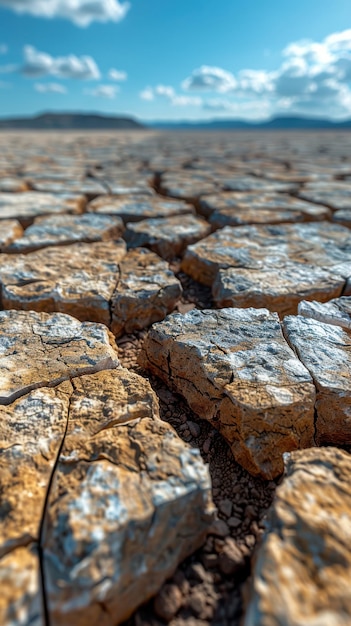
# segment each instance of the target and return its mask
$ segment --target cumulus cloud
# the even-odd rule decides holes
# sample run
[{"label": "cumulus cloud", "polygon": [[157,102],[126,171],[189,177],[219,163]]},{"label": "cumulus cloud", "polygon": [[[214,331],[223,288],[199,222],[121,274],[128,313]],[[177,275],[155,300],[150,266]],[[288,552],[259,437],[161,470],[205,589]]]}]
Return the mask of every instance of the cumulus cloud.
[{"label": "cumulus cloud", "polygon": [[5,44],[0,44],[0,54],[6,54],[8,51],[8,46]]},{"label": "cumulus cloud", "polygon": [[290,43],[283,51],[283,61],[278,69],[274,71],[244,69],[235,76],[228,71],[217,67],[203,66],[193,71],[191,75],[183,81],[182,86],[185,91],[206,91],[225,95],[233,100],[218,101],[213,107],[214,100],[204,103],[205,108],[230,111],[235,111],[238,103],[245,112],[256,103],[264,105],[261,109],[273,113],[297,113],[313,115],[325,115],[335,118],[351,116],[351,28],[344,31],[332,34],[321,41],[303,40]]},{"label": "cumulus cloud", "polygon": [[155,87],[154,92],[157,96],[161,96],[168,100],[171,105],[176,106],[201,106],[202,102],[201,98],[194,96],[181,95],[177,94],[175,90],[172,86],[164,85],[159,85]]},{"label": "cumulus cloud", "polygon": [[153,101],[155,97],[153,89],[150,87],[146,87],[146,88],[142,90],[139,94],[139,96],[142,100],[149,101]]},{"label": "cumulus cloud", "polygon": [[93,22],[106,22],[110,21],[117,22],[124,18],[130,6],[128,2],[123,3],[118,0],[0,0],[0,6],[14,11],[20,14],[29,14],[37,17],[48,18],[61,18],[69,20],[81,27],[89,26]]},{"label": "cumulus cloud", "polygon": [[127,74],[125,71],[121,71],[114,68],[112,68],[111,70],[110,68],[109,75],[108,73],[110,79],[117,82],[118,81],[123,81],[127,80]]},{"label": "cumulus cloud", "polygon": [[32,46],[25,46],[24,51],[24,63],[20,70],[26,77],[35,78],[41,76],[55,76],[59,78],[85,80],[96,80],[100,78],[100,71],[94,59],[89,56],[84,56],[78,57],[74,55],[70,55],[61,57],[53,57],[47,53],[38,51]]},{"label": "cumulus cloud", "polygon": [[214,91],[221,93],[225,93],[235,89],[237,82],[233,74],[221,68],[203,65],[199,69],[195,69],[190,76],[183,81],[182,86],[183,90],[191,90]]},{"label": "cumulus cloud", "polygon": [[90,95],[99,98],[114,99],[116,96],[119,90],[118,86],[114,85],[106,85],[100,84],[102,85],[98,85],[95,89],[90,90],[86,90],[85,94]]},{"label": "cumulus cloud", "polygon": [[63,94],[67,93],[67,90],[65,86],[61,84],[57,83],[35,83],[34,88],[37,92],[42,93],[52,93]]}]

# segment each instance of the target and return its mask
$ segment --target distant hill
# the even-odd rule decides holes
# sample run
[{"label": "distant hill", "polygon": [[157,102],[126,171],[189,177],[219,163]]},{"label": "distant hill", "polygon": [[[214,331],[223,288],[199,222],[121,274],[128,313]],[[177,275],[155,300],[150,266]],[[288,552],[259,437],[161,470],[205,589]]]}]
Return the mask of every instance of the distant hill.
[{"label": "distant hill", "polygon": [[0,119],[0,130],[24,129],[53,130],[57,129],[72,130],[118,130],[126,130],[141,129],[145,128],[141,123],[129,117],[107,116],[97,114],[73,113],[44,113],[33,117],[14,118]]},{"label": "distant hill", "polygon": [[339,122],[323,119],[299,117],[276,117],[266,121],[255,122],[233,119],[221,119],[205,121],[175,121],[177,122],[170,121],[149,123],[148,125],[154,129],[167,130],[242,130],[278,130],[329,129],[333,130],[342,129],[351,129],[351,119],[346,120]]},{"label": "distant hill", "polygon": [[33,130],[130,130],[146,129],[148,128],[162,130],[294,130],[351,129],[351,118],[340,122],[323,119],[282,116],[259,122],[255,122],[233,119],[218,119],[202,121],[166,121],[140,122],[130,117],[108,116],[92,113],[63,113],[47,112],[32,117],[12,118],[0,119],[0,130],[10,130],[14,129]]}]

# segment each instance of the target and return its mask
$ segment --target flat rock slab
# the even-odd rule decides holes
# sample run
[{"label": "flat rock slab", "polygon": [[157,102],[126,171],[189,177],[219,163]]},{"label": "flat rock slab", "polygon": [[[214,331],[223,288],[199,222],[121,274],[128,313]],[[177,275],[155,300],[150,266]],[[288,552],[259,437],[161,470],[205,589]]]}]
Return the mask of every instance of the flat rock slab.
[{"label": "flat rock slab", "polygon": [[119,277],[119,263],[125,255],[125,244],[121,239],[115,242],[81,243],[59,247],[51,247],[27,254],[17,255],[5,254],[0,256],[0,280],[2,287],[2,304],[4,309],[31,310],[52,312],[57,311],[73,315],[82,321],[99,322],[110,325],[110,301]]},{"label": "flat rock slab", "polygon": [[207,236],[211,231],[211,227],[206,221],[199,217],[192,215],[184,215],[165,218],[143,220],[142,222],[126,224],[125,238],[129,246],[134,248],[145,246],[151,249],[163,258],[170,260],[175,258],[181,256],[187,246]]},{"label": "flat rock slab", "polygon": [[151,251],[143,248],[132,250],[131,249],[120,264],[120,277],[112,298],[111,310],[112,316],[111,330],[117,337],[124,332],[131,332],[147,327],[153,323],[162,320],[166,315],[174,310],[176,302],[180,299],[182,292],[181,285],[169,268],[167,263]]},{"label": "flat rock slab", "polygon": [[158,411],[157,399],[146,380],[127,370],[121,369],[75,379],[75,388],[71,400],[67,432],[58,462],[45,516],[43,532],[44,566],[49,611],[54,624],[63,626],[69,623],[82,626],[88,623],[94,626],[113,626],[127,618],[137,606],[156,593],[162,584],[174,571],[178,563],[202,544],[213,513],[208,470],[203,463],[198,451],[189,449],[167,423],[157,419]]},{"label": "flat rock slab", "polygon": [[182,270],[196,280],[213,288],[214,300],[218,306],[265,306],[281,313],[295,313],[298,301],[304,299],[318,299],[324,301],[340,296],[351,273],[351,237],[347,228],[329,223],[290,224],[271,226],[244,226],[235,228],[227,227],[188,247],[182,262]]},{"label": "flat rock slab", "polygon": [[345,296],[331,300],[325,303],[321,303],[317,301],[300,301],[298,309],[298,313],[305,317],[314,319],[321,322],[338,326],[351,331],[351,297]]},{"label": "flat rock slab", "polygon": [[74,194],[82,194],[91,198],[108,192],[108,187],[101,182],[90,179],[74,180],[68,179],[58,180],[60,179],[45,179],[38,178],[30,180],[31,187],[36,191],[54,194],[65,194],[69,193]]},{"label": "flat rock slab", "polygon": [[52,194],[29,191],[20,194],[8,193],[0,193],[0,220],[16,219],[25,227],[29,226],[34,220],[38,216],[66,213],[81,213],[85,205],[86,201],[85,197],[81,195],[65,193],[59,194]]},{"label": "flat rock slab", "polygon": [[311,318],[287,316],[284,321],[285,334],[289,342],[313,378],[317,390],[316,411],[316,441],[319,444],[351,445],[351,426],[350,422],[351,406],[351,334],[340,327],[320,322]]},{"label": "flat rock slab", "polygon": [[141,364],[165,381],[174,390],[183,395],[194,412],[217,427],[230,444],[235,459],[251,473],[270,479],[280,474],[283,470],[282,454],[288,451],[313,445],[315,388],[308,372],[285,341],[277,315],[269,313],[266,309],[239,309],[230,308],[217,311],[207,310],[203,311],[193,310],[184,315],[174,314],[159,324],[154,324],[146,338],[141,356]]},{"label": "flat rock slab", "polygon": [[210,218],[210,222],[214,228],[222,228],[226,226],[239,226],[243,224],[255,224],[316,221],[330,218],[331,212],[326,206],[317,205],[280,193],[251,192],[247,193],[243,192],[223,192],[213,196],[206,196],[201,200],[199,209],[202,214]]},{"label": "flat rock slab", "polygon": [[87,208],[88,212],[92,212],[114,216],[117,216],[122,219],[124,223],[131,222],[138,222],[142,220],[153,218],[164,218],[177,215],[181,216],[195,212],[193,207],[185,202],[165,198],[155,197],[129,197],[121,198],[114,196],[105,196],[97,198],[90,202]]},{"label": "flat rock slab", "polygon": [[290,183],[265,179],[252,176],[245,176],[239,175],[237,176],[229,176],[221,181],[223,190],[236,191],[245,191],[243,192],[251,191],[274,192],[293,192],[297,190],[299,186],[294,183]]},{"label": "flat rock slab", "polygon": [[332,221],[338,224],[344,225],[345,226],[349,228],[351,228],[351,208],[347,209],[342,209],[335,211],[332,217]]},{"label": "flat rock slab", "polygon": [[205,194],[213,194],[220,190],[219,186],[212,178],[209,174],[203,175],[196,172],[191,173],[189,170],[182,170],[179,172],[169,172],[161,176],[161,191],[166,195],[171,197],[184,199],[190,201],[195,201],[201,196]]},{"label": "flat rock slab", "polygon": [[[50,624],[87,624],[113,626],[129,616],[136,607],[158,591],[164,580],[172,574],[178,563],[202,543],[213,514],[208,471],[198,452],[184,444],[169,425],[159,419],[157,398],[146,380],[120,367],[115,346],[111,344],[108,330],[102,325],[82,323],[66,315],[52,315],[11,311],[0,313],[1,344],[1,386],[0,485],[4,513],[0,520],[0,578],[2,585],[0,604],[0,622],[5,626],[27,624],[44,625],[42,594],[46,596]],[[40,568],[46,585],[41,589]]]},{"label": "flat rock slab", "polygon": [[218,308],[229,307],[252,307],[259,308],[264,307],[276,312],[282,317],[286,315],[296,314],[302,298],[312,299],[316,298],[321,302],[327,301],[331,298],[341,295],[345,285],[345,277],[336,271],[307,264],[288,262],[274,272],[273,268],[263,269],[232,268],[220,270],[213,284],[212,292],[214,300]]},{"label": "flat rock slab", "polygon": [[25,180],[21,179],[22,178],[8,176],[8,177],[0,177],[0,192],[22,192],[28,190],[28,186]]},{"label": "flat rock slab", "polygon": [[351,456],[345,452],[332,448],[314,449],[290,453],[285,460],[285,477],[277,489],[274,502],[268,516],[266,533],[256,556],[250,593],[251,598],[243,622],[244,626],[302,626],[309,624],[335,626],[346,626],[350,625],[351,605],[350,585],[351,573],[351,556],[349,547],[351,542],[351,494],[349,485],[351,469]]},{"label": "flat rock slab", "polygon": [[94,372],[115,366],[118,361],[108,329],[102,325],[81,322],[69,316],[57,313],[53,315],[42,313],[19,311],[0,311],[0,342],[1,347],[0,366],[1,373],[0,382],[0,404],[6,405],[33,389],[46,386],[53,386],[78,375]]},{"label": "flat rock slab", "polygon": [[18,221],[13,219],[0,221],[0,251],[2,252],[16,239],[22,236],[23,232],[23,229],[21,225]]},{"label": "flat rock slab", "polygon": [[323,204],[335,210],[342,209],[351,209],[351,187],[350,183],[338,181],[326,182],[323,181],[319,182],[315,182],[307,183],[299,193],[299,197],[318,204]]},{"label": "flat rock slab", "polygon": [[30,253],[19,255],[6,254],[0,255],[0,283],[2,287],[2,305],[4,309],[29,310],[52,312],[56,311],[72,315],[82,321],[100,322],[110,327],[116,335],[142,329],[156,321],[162,320],[167,314],[173,310],[182,293],[181,285],[165,261],[149,250],[143,249],[130,250],[126,255],[126,244],[121,240],[87,244],[79,243],[67,246],[51,247]]},{"label": "flat rock slab", "polygon": [[23,236],[11,241],[7,247],[4,247],[4,251],[11,253],[25,253],[49,246],[64,245],[80,241],[84,242],[105,241],[111,239],[120,237],[124,229],[123,223],[120,218],[103,215],[86,214],[82,215],[73,215],[65,214],[63,215],[36,218],[33,224],[27,228]]}]

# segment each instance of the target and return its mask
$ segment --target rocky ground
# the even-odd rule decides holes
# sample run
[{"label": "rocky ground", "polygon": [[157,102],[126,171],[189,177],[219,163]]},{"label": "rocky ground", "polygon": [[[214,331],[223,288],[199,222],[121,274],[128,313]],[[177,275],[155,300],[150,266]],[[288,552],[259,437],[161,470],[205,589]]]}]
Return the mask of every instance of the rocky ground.
[{"label": "rocky ground", "polygon": [[0,622],[6,626],[165,626],[291,626],[346,626],[350,624],[351,535],[350,447],[351,443],[351,136],[345,133],[134,133],[0,134],[0,414],[0,512]]}]

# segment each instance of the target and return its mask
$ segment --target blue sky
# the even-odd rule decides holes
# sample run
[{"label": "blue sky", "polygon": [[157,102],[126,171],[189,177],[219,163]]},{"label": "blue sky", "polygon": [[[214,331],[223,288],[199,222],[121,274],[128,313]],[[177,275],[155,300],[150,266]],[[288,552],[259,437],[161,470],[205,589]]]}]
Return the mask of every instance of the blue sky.
[{"label": "blue sky", "polygon": [[351,117],[351,0],[296,0],[289,2],[274,0],[132,0],[128,4],[121,0],[0,0],[0,116],[32,114],[46,110],[95,111],[117,114],[131,114],[141,119],[198,119],[226,117],[262,119],[278,114],[301,114],[339,119]]}]

